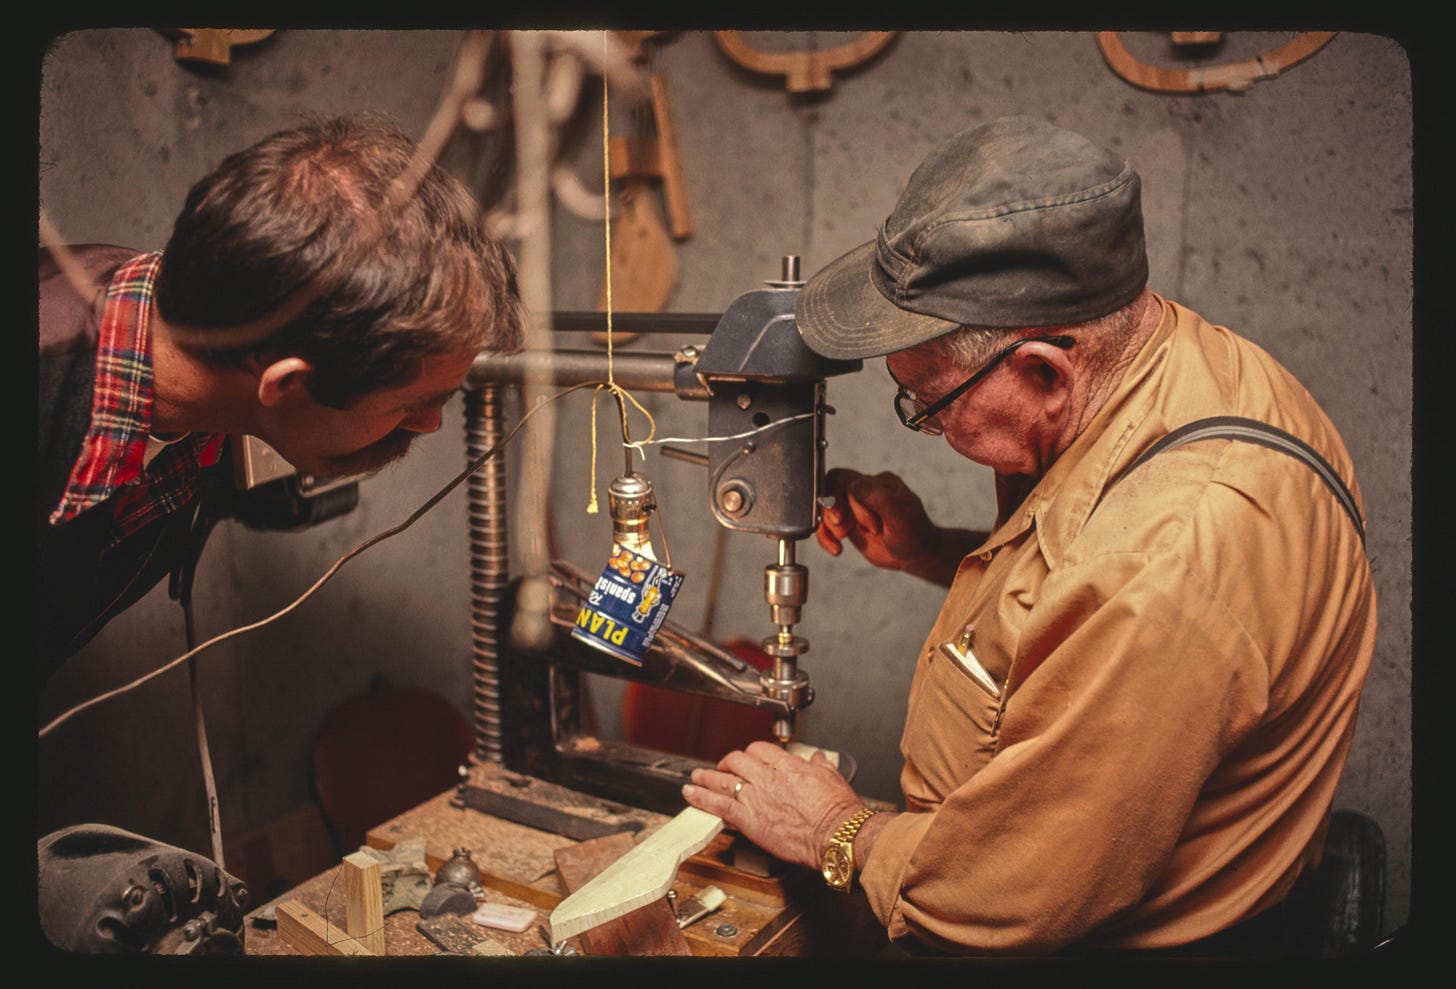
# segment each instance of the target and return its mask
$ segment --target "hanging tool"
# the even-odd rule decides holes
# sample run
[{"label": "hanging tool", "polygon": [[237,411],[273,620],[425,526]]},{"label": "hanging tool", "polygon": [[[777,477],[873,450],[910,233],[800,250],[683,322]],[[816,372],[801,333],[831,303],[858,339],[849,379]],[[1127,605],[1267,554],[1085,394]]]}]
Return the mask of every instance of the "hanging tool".
[{"label": "hanging tool", "polygon": [[[1121,77],[1136,86],[1156,92],[1179,93],[1200,93],[1224,90],[1237,93],[1248,89],[1254,82],[1271,78],[1316,53],[1334,37],[1335,32],[1302,32],[1280,46],[1252,57],[1228,64],[1175,69],[1160,68],[1146,64],[1132,55],[1117,32],[1104,31],[1096,33],[1096,40],[1109,66]],[[1218,32],[1172,32],[1173,44],[1182,49],[1206,49],[1221,43],[1224,37]]]},{"label": "hanging tool", "polygon": [[[659,312],[665,307],[677,278],[678,264],[673,242],[690,238],[693,227],[665,76],[648,67],[648,100],[631,108],[631,133],[608,138],[608,173],[616,188],[611,255],[611,309],[636,312]],[[598,309],[608,309],[607,286],[604,280],[598,300]],[[654,191],[660,186],[666,210],[666,227]],[[636,334],[619,334],[616,343],[627,343],[636,338]],[[592,334],[598,343],[605,343],[605,333]]]},{"label": "hanging tool", "polygon": [[230,64],[232,46],[256,43],[276,33],[273,29],[254,29],[158,28],[160,32],[176,40],[174,56],[179,61],[194,61],[222,65]]},{"label": "hanging tool", "polygon": [[799,52],[762,52],[749,45],[743,37],[743,31],[714,31],[715,38],[726,55],[740,66],[760,73],[785,75],[789,93],[828,91],[832,86],[832,72],[866,63],[886,48],[898,32],[890,31],[867,32],[850,42],[823,50],[810,49]]}]

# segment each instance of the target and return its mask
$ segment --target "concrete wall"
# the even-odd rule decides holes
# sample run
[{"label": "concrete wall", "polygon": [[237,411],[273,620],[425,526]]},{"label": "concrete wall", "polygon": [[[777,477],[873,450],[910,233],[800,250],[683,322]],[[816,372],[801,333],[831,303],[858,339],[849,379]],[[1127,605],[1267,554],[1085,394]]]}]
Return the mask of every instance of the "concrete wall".
[{"label": "concrete wall", "polygon": [[[680,268],[669,310],[715,313],[778,274],[781,255],[800,254],[805,275],[873,236],[913,166],[948,133],[1006,113],[1029,112],[1073,128],[1127,155],[1143,174],[1153,288],[1254,339],[1292,369],[1324,405],[1348,441],[1364,492],[1382,624],[1351,758],[1335,804],[1375,817],[1388,840],[1387,930],[1408,921],[1412,880],[1412,81],[1410,61],[1396,39],[1344,32],[1310,60],[1245,92],[1179,96],[1140,91],[1110,72],[1089,32],[904,32],[874,63],[837,76],[829,93],[791,98],[780,80],[739,69],[706,33],[671,33],[651,47],[669,85],[695,230],[676,250]],[[79,31],[56,38],[39,71],[39,203],[66,239],[160,249],[188,185],[225,154],[310,112],[385,109],[421,135],[446,87],[459,32],[287,30],[235,52],[231,66],[207,70],[179,63],[162,34],[134,28]],[[325,711],[378,675],[434,689],[470,711],[468,562],[465,494],[457,489],[412,528],[354,560],[290,616],[199,657],[224,831],[256,829],[309,800],[308,742]],[[936,589],[847,557],[833,561],[809,541],[798,554],[812,574],[802,626],[817,696],[803,723],[805,740],[853,755],[863,793],[895,799],[899,732],[914,654],[940,603]],[[205,852],[208,830],[185,671],[177,669],[73,717],[38,742],[38,830],[99,819]],[[209,541],[195,593],[199,640],[267,616],[293,601],[347,550],[405,518],[465,465],[461,400],[447,406],[444,428],[402,463],[363,483],[359,510],[302,533],[257,533],[228,522]],[[830,380],[830,463],[902,473],[942,524],[986,525],[994,515],[989,476],[934,439],[909,437],[890,413],[890,381],[877,360],[854,378]],[[184,652],[181,611],[161,587],[42,687],[39,723]],[[589,397],[576,394],[556,404],[551,510],[558,554],[594,572],[610,539],[605,515],[589,516]],[[674,563],[689,577],[672,617],[691,629],[703,621],[714,534],[701,468],[652,453],[642,468],[657,486]],[[771,632],[761,577],[775,550],[762,536],[731,535],[713,631],[757,639]],[[603,227],[558,208],[551,229],[553,307],[594,309],[603,271]],[[501,149],[479,139],[454,143],[446,160],[487,199],[500,194],[485,163]],[[705,436],[705,407],[647,394],[660,436]],[[599,116],[569,160],[588,189],[601,189]],[[596,480],[600,496],[622,463],[607,416]],[[1251,56],[1288,35],[1233,35],[1227,57]],[[762,48],[802,46],[807,35],[749,35]],[[692,339],[646,339],[624,349],[664,349]],[[1150,58],[1165,38],[1130,38]],[[821,32],[821,47],[846,39]]]}]

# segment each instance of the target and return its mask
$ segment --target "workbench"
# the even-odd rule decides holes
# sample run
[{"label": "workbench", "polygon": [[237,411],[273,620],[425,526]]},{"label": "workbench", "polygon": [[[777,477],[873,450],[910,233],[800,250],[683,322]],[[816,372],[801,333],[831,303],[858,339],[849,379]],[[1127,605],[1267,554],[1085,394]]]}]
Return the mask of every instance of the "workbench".
[{"label": "workbench", "polygon": [[[453,788],[369,830],[365,845],[388,855],[395,848],[416,848],[422,840],[430,875],[463,848],[481,872],[476,898],[481,902],[535,910],[539,921],[520,933],[470,924],[468,917],[428,925],[437,937],[422,933],[418,909],[395,909],[383,915],[383,953],[389,957],[454,954],[522,957],[548,951],[549,914],[567,894],[557,858],[575,853],[578,839],[463,806],[459,796],[465,790]],[[676,900],[648,906],[667,911],[688,903],[702,888],[714,884],[726,894],[721,907],[681,931],[688,951],[658,952],[649,944],[612,949],[621,954],[673,953],[716,958],[771,956],[843,958],[871,956],[887,942],[861,894],[844,895],[828,890],[814,871],[769,860],[729,829],[683,863],[672,885]],[[346,884],[343,863],[250,910],[245,921],[245,949],[248,955],[355,954],[359,950],[338,951],[346,929]],[[640,841],[671,818],[587,795],[486,762],[469,766],[461,785],[539,806],[546,811],[616,826]],[[328,948],[303,943],[293,918],[302,913],[329,931]],[[567,952],[591,955],[590,930],[565,942]]]}]

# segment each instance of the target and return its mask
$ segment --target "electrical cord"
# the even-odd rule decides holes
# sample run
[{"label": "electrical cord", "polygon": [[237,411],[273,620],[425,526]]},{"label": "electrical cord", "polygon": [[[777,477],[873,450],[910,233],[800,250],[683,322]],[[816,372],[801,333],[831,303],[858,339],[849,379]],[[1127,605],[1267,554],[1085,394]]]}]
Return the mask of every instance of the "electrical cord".
[{"label": "electrical cord", "polygon": [[597,386],[597,381],[572,386],[545,398],[524,413],[514,427],[496,444],[484,452],[401,523],[376,534],[344,554],[317,581],[290,604],[271,615],[256,622],[234,628],[190,649],[176,658],[128,683],[103,693],[71,708],[45,725],[37,735],[42,738],[81,711],[133,689],[186,661],[221,642],[265,626],[293,611],[331,579],[347,562],[373,546],[409,528],[512,440],[532,414],[554,401],[581,388]]},{"label": "electrical cord", "polygon": [[[349,561],[371,547],[406,530],[512,441],[531,415],[555,401],[573,392],[586,388],[606,388],[615,392],[626,391],[613,383],[590,381],[577,384],[545,397],[525,412],[507,434],[496,444],[485,451],[402,522],[367,539],[343,555],[310,587],[291,603],[273,614],[253,623],[237,627],[207,640],[159,667],[127,683],[74,706],[52,720],[39,730],[38,738],[42,738],[80,712],[135,688],[222,642],[265,626],[289,614],[315,593]],[[804,417],[807,413],[773,421],[751,430],[731,436],[710,436],[692,439],[672,438],[672,442],[715,442],[749,436]],[[640,450],[645,445],[666,440],[627,441],[624,436],[624,447]]]}]

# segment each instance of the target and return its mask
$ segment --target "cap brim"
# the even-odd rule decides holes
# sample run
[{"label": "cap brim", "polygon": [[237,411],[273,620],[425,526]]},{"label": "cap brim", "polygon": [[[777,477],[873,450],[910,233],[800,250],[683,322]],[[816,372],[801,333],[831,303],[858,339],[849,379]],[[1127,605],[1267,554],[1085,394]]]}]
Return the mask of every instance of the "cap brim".
[{"label": "cap brim", "polygon": [[796,324],[806,345],[815,352],[832,359],[853,359],[880,356],[898,351],[943,335],[957,328],[958,323],[904,309],[893,304],[882,295],[872,280],[872,271],[876,263],[876,243],[872,241],[849,252],[827,265],[808,280],[800,292],[796,305]]}]

